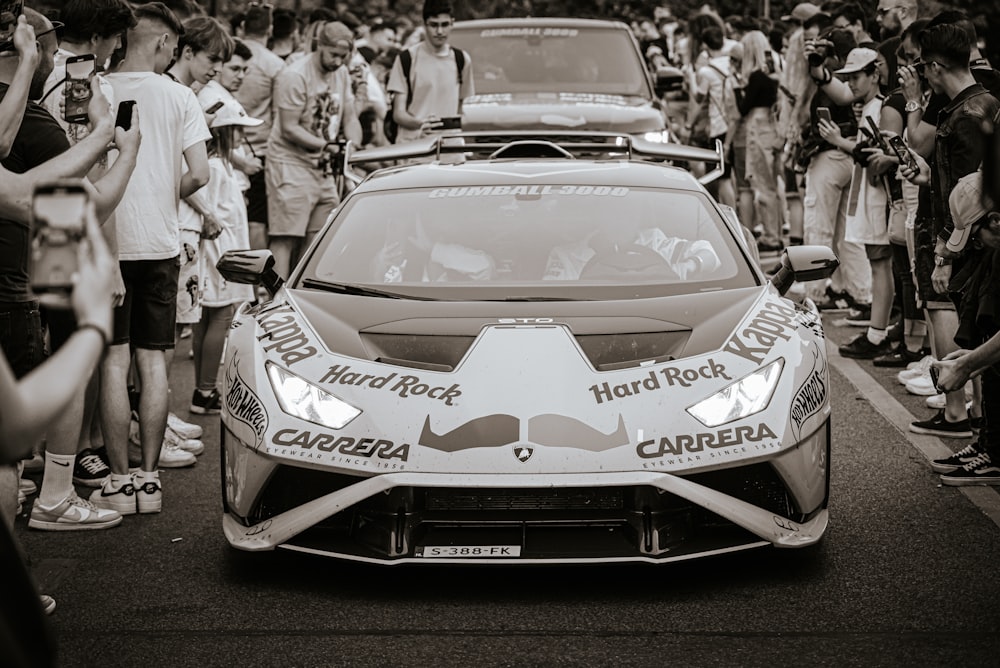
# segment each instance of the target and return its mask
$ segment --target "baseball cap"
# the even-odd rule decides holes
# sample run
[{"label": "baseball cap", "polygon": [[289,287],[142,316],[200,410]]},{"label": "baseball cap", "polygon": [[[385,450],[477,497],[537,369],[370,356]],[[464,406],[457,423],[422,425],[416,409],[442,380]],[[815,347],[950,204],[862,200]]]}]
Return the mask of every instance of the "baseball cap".
[{"label": "baseball cap", "polygon": [[876,61],[878,56],[878,52],[872,49],[859,47],[851,50],[848,54],[844,67],[834,72],[837,74],[849,74],[861,71]]},{"label": "baseball cap", "polygon": [[[249,116],[243,107],[235,100],[225,100],[222,107],[217,110],[211,122],[210,127],[215,128],[227,126],[239,126],[252,127],[261,125],[264,121]],[[207,109],[220,100],[213,100],[210,104],[202,106]]]},{"label": "baseball cap", "polygon": [[791,13],[781,17],[781,20],[786,22],[793,21],[804,22],[816,14],[821,12],[820,7],[808,2],[796,4]]},{"label": "baseball cap", "polygon": [[337,21],[324,23],[317,34],[317,40],[320,45],[329,46],[336,46],[339,42],[343,42],[349,47],[353,48],[354,40],[354,34],[344,23]]},{"label": "baseball cap", "polygon": [[953,253],[959,253],[963,251],[969,239],[975,231],[974,225],[988,213],[982,202],[982,171],[977,171],[961,177],[949,196],[949,206],[954,226],[954,230],[946,243],[946,248]]}]

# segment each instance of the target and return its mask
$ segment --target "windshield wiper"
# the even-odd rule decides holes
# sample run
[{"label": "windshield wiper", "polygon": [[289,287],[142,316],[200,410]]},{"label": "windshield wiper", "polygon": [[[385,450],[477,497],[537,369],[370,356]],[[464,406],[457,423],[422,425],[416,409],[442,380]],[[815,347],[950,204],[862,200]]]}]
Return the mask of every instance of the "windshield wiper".
[{"label": "windshield wiper", "polygon": [[312,278],[307,278],[303,280],[302,285],[307,288],[313,288],[322,290],[350,295],[374,297],[392,299],[403,299],[424,300],[433,301],[432,298],[395,293],[393,292],[352,284],[329,282]]}]

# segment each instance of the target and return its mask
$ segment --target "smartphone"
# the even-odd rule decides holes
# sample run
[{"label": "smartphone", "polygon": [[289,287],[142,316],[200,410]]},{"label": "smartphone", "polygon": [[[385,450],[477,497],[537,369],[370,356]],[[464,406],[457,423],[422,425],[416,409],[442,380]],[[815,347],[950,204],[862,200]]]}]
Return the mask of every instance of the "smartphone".
[{"label": "smartphone", "polygon": [[86,216],[89,203],[89,194],[80,179],[69,179],[39,184],[33,192],[32,213],[33,218],[31,287],[45,305],[57,308],[69,308],[74,276],[78,269],[78,248],[86,232]]},{"label": "smartphone", "polygon": [[889,145],[895,153],[901,164],[914,171],[918,171],[918,165],[903,140],[898,134],[889,138]]},{"label": "smartphone", "polygon": [[865,119],[871,129],[874,139],[883,150],[883,151],[887,151],[888,147],[879,127],[875,120],[870,116],[865,116]]},{"label": "smartphone", "polygon": [[450,130],[457,129],[461,129],[462,125],[462,116],[454,116],[452,117],[445,117],[438,120],[434,125],[435,129]]},{"label": "smartphone", "polygon": [[817,118],[833,123],[832,116],[828,107],[818,107],[816,111],[817,111]]},{"label": "smartphone", "polygon": [[940,393],[941,391],[938,386],[939,374],[939,370],[933,366],[929,366],[928,370],[934,389]]},{"label": "smartphone", "polygon": [[64,119],[69,123],[88,123],[88,107],[92,96],[91,85],[91,80],[96,72],[96,60],[93,54],[69,57],[66,61],[66,78],[64,86]]},{"label": "smartphone", "polygon": [[128,131],[131,127],[131,122],[133,110],[136,104],[136,100],[124,100],[119,103],[116,116],[116,126]]},{"label": "smartphone", "polygon": [[[18,18],[23,13],[23,0],[16,0],[14,1],[4,0],[0,2],[0,42],[5,46],[4,50],[13,49],[13,35],[16,29]],[[9,42],[10,46],[6,46]]]},{"label": "smartphone", "polygon": [[205,110],[205,113],[212,114],[216,112],[224,106],[224,100],[219,100],[211,106]]}]

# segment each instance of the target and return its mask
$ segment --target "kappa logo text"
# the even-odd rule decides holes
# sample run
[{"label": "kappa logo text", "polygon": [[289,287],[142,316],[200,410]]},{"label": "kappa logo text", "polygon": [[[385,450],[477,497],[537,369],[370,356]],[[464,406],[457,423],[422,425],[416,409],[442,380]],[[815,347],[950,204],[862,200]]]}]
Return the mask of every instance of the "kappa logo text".
[{"label": "kappa logo text", "polygon": [[793,308],[787,307],[777,302],[766,302],[757,314],[740,330],[735,333],[725,346],[726,351],[737,355],[754,363],[761,363],[777,342],[791,340],[793,331],[800,325],[800,314]]},{"label": "kappa logo text", "polygon": [[321,383],[348,385],[378,389],[387,389],[403,398],[414,396],[424,396],[441,401],[450,406],[454,405],[453,400],[461,396],[462,392],[458,384],[452,384],[448,387],[431,385],[422,382],[419,377],[411,375],[400,375],[394,372],[381,376],[352,372],[349,365],[335,365],[330,368],[326,375],[319,379]]},{"label": "kappa logo text", "polygon": [[283,304],[278,307],[267,311],[258,318],[258,323],[264,333],[257,337],[258,341],[268,339],[272,342],[262,347],[267,352],[274,351],[278,353],[285,365],[289,366],[316,355],[318,351],[310,342],[294,314],[294,310],[287,304]]}]

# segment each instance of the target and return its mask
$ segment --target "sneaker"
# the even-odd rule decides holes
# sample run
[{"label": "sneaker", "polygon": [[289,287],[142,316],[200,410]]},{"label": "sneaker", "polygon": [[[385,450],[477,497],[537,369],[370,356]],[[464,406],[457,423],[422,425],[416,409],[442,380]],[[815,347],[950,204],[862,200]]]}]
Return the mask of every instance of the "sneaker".
[{"label": "sneaker", "polygon": [[40,602],[42,610],[45,615],[52,615],[56,607],[56,602],[54,598],[48,595],[42,594],[40,596]]},{"label": "sneaker", "polygon": [[[165,431],[158,461],[159,468],[180,468],[190,466],[196,463],[195,453],[199,454],[205,450],[201,441],[190,439],[182,439],[168,427]],[[129,466],[136,466],[140,464],[142,456],[140,434],[138,422],[133,420],[130,425],[128,456]]]},{"label": "sneaker", "polygon": [[[157,513],[161,512],[162,506],[162,489],[159,479],[147,479],[140,485],[136,484],[136,491],[138,512],[142,514]],[[138,483],[138,477],[135,482]]]},{"label": "sneaker", "polygon": [[186,439],[181,437],[168,427],[165,432],[164,444],[168,443],[196,456],[201,455],[204,451],[204,445],[202,441],[198,439]]},{"label": "sneaker", "polygon": [[219,414],[221,409],[221,398],[217,390],[213,388],[207,395],[196,389],[193,390],[191,402],[189,409],[191,413],[206,415],[212,415]]},{"label": "sneaker", "polygon": [[912,394],[920,396],[932,396],[938,393],[929,374],[928,375],[919,377],[906,383],[905,385],[906,391]]},{"label": "sneaker", "polygon": [[871,308],[870,304],[856,304],[844,320],[847,325],[858,327],[867,327],[871,325]]},{"label": "sneaker", "polygon": [[1000,466],[993,464],[989,454],[983,452],[960,468],[940,475],[940,479],[944,485],[957,486],[974,485],[978,484],[987,485],[1000,485]]},{"label": "sneaker", "polygon": [[37,485],[33,480],[21,477],[18,482],[18,491],[26,497],[35,494],[38,490]]},{"label": "sneaker", "polygon": [[826,298],[815,302],[817,307],[820,311],[842,311],[849,310],[855,303],[852,297],[846,292],[839,292],[835,291],[829,286],[826,287]]},{"label": "sneaker", "polygon": [[933,356],[928,354],[916,362],[912,362],[907,365],[907,369],[900,371],[897,375],[897,379],[900,384],[904,385],[908,382],[922,376],[929,376],[929,369],[931,365],[935,360]]},{"label": "sneaker", "polygon": [[910,431],[915,433],[932,435],[947,438],[968,438],[972,436],[972,432],[967,419],[955,422],[947,421],[943,410],[941,410],[933,417],[927,420],[912,422],[909,427]]},{"label": "sneaker", "polygon": [[45,508],[36,500],[31,510],[28,526],[35,529],[54,531],[65,531],[102,529],[116,526],[122,522],[122,515],[114,509],[99,508],[93,503],[83,500],[75,492],[52,508]]},{"label": "sneaker", "polygon": [[108,476],[102,483],[101,487],[95,490],[89,498],[90,503],[100,508],[115,510],[121,515],[130,515],[137,513],[136,494],[134,484],[130,482],[123,483],[118,489],[114,489],[111,476]]},{"label": "sneaker", "polygon": [[104,478],[111,473],[110,469],[97,452],[89,448],[78,453],[76,458],[73,475],[73,482],[83,486],[96,488],[100,486]]},{"label": "sneaker", "polygon": [[934,460],[931,463],[931,467],[934,472],[941,473],[948,473],[963,467],[982,454],[977,441],[970,444],[961,450],[948,457]]},{"label": "sneaker", "polygon": [[839,347],[839,353],[842,357],[858,359],[870,359],[889,352],[891,344],[887,340],[879,344],[872,343],[868,338],[867,333],[861,333],[848,343]]},{"label": "sneaker", "polygon": [[946,395],[942,393],[926,397],[925,403],[927,407],[936,410],[940,410],[946,408]]},{"label": "sneaker", "polygon": [[874,358],[872,363],[877,367],[905,367],[910,363],[919,361],[925,356],[926,352],[922,350],[917,352],[913,352],[906,348],[905,344],[899,343],[889,352]]},{"label": "sneaker", "polygon": [[168,415],[167,426],[179,436],[184,439],[200,439],[203,434],[203,428],[199,425],[184,421],[171,411]]},{"label": "sneaker", "polygon": [[163,468],[182,468],[194,465],[197,460],[195,455],[179,447],[179,445],[165,440],[161,447],[158,462],[158,467]]}]

